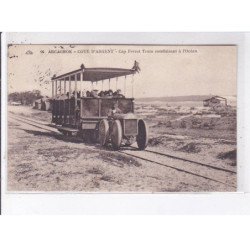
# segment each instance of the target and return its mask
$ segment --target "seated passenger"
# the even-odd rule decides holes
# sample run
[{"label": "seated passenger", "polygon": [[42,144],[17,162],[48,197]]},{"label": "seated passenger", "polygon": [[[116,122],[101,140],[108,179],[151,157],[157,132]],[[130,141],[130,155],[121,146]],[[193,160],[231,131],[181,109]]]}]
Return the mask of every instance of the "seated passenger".
[{"label": "seated passenger", "polygon": [[113,92],[110,88],[110,90],[106,91],[106,93],[105,97],[112,98],[113,96]]},{"label": "seated passenger", "polygon": [[120,89],[119,88],[116,92],[115,91],[113,96],[116,98],[124,98],[126,97],[122,94]]},{"label": "seated passenger", "polygon": [[100,97],[104,97],[104,91],[99,91],[101,92],[97,95]]},{"label": "seated passenger", "polygon": [[104,92],[104,97],[108,96],[108,91],[104,91],[103,94]]},{"label": "seated passenger", "polygon": [[82,91],[81,93],[81,97],[86,97],[86,91]]},{"label": "seated passenger", "polygon": [[59,98],[60,100],[64,100],[68,98],[68,96],[66,94],[62,94]]},{"label": "seated passenger", "polygon": [[104,91],[104,97],[107,98],[112,98],[113,96],[113,91],[111,89],[107,91]]},{"label": "seated passenger", "polygon": [[91,97],[91,95],[90,91],[87,91],[86,93],[86,97]]},{"label": "seated passenger", "polygon": [[98,90],[94,89],[96,90],[92,90],[91,93],[91,97],[98,98],[99,98],[98,94]]},{"label": "seated passenger", "polygon": [[111,96],[112,98],[113,94],[113,92],[110,88],[110,90],[108,90],[108,96]]}]

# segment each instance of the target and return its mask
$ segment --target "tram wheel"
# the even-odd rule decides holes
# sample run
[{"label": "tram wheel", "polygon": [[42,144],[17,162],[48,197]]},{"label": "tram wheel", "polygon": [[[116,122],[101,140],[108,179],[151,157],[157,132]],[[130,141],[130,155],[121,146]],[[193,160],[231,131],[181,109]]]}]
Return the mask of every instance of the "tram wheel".
[{"label": "tram wheel", "polygon": [[144,120],[139,120],[138,123],[138,134],[136,138],[137,143],[139,150],[143,150],[147,147],[148,141],[148,128]]},{"label": "tram wheel", "polygon": [[99,126],[99,141],[101,146],[103,146],[107,145],[108,141],[109,129],[109,124],[107,120],[105,119],[104,119],[100,121]]},{"label": "tram wheel", "polygon": [[120,148],[122,139],[122,129],[121,122],[119,120],[115,120],[112,124],[111,141],[111,142],[113,149],[118,150]]}]

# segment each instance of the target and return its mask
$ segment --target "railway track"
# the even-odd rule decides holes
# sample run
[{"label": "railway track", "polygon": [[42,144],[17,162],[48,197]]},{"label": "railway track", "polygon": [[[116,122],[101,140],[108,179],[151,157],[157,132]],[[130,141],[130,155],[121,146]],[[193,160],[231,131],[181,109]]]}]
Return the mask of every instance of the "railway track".
[{"label": "railway track", "polygon": [[[177,171],[198,177],[211,181],[225,185],[231,187],[236,188],[236,185],[235,185],[230,181],[232,175],[236,176],[235,173],[231,173],[224,178],[229,180],[228,182],[225,182],[221,180],[216,178],[216,174],[215,172],[207,171],[205,172],[210,172],[205,174],[203,173],[202,175],[202,170],[197,166],[192,166],[185,164],[184,167],[182,162],[186,160],[180,160],[179,162],[175,162],[175,164],[166,164],[166,158],[161,158],[160,160],[157,156],[157,160],[151,159],[148,157],[137,155],[133,153],[125,151],[126,150],[120,150],[119,152],[126,155],[131,156],[138,159],[153,163],[163,167],[173,169]],[[215,170],[218,171],[222,171],[226,172],[223,170]],[[186,170],[187,166],[188,168],[190,170]],[[213,177],[211,177],[207,175],[211,175]]]},{"label": "railway track", "polygon": [[[200,162],[194,161],[189,159],[178,157],[173,155],[167,154],[164,153],[151,150],[145,149],[144,151],[154,154],[167,157],[179,160],[181,160],[185,162],[193,163],[198,165],[213,169],[226,172],[234,174],[238,173],[237,172],[232,170],[227,169],[216,166],[215,166],[208,164]],[[130,146],[132,147],[131,148],[136,149],[138,148],[134,147]]]},{"label": "railway track", "polygon": [[[123,148],[117,151],[119,154],[123,154],[141,160],[152,163],[165,168],[169,168],[177,171],[210,181],[222,184],[231,187],[236,188],[235,182],[236,182],[236,173],[235,171],[212,165],[183,158],[168,154],[147,149],[143,151],[138,151],[135,147],[131,146],[128,148]],[[22,123],[47,131],[62,135],[55,126],[51,126],[45,122],[39,121],[13,114],[9,114],[10,118]],[[217,177],[218,172],[223,176],[222,180]],[[168,163],[171,162],[171,164],[166,164],[166,160],[168,160]],[[231,180],[235,178],[235,181]]]},{"label": "railway track", "polygon": [[16,120],[17,121],[22,122],[35,127],[47,131],[59,134],[62,134],[53,126],[49,126],[49,124],[39,121],[39,122],[32,119],[28,118],[25,117],[25,118],[18,115],[11,114],[7,115],[12,119]]}]

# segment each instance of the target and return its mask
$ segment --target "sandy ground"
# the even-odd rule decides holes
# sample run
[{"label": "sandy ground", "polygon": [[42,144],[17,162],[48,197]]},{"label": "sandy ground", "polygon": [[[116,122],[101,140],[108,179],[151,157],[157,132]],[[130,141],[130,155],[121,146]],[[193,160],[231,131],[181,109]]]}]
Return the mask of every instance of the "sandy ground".
[{"label": "sandy ground", "polygon": [[[78,139],[68,138],[62,135],[57,135],[14,120],[9,117],[8,122],[8,191],[73,191],[96,192],[169,192],[210,191],[235,191],[235,188],[219,183],[162,166],[141,160],[106,149],[102,149],[96,144],[87,144]],[[153,124],[149,121],[151,131],[149,149],[155,150],[206,163],[236,171],[236,146],[234,134],[237,129],[228,131],[230,140],[225,140],[226,130],[220,138],[218,131],[206,131],[206,136],[202,136],[204,131],[190,131],[186,130],[179,134],[179,130],[170,130],[154,126],[159,122],[154,120]],[[206,174],[227,183],[236,185],[236,175],[226,174],[213,170],[199,169],[192,164],[184,163],[169,159],[162,163],[176,166],[199,173]],[[29,107],[9,107],[9,114],[13,113],[37,119],[50,124],[51,114],[43,111],[34,110]],[[149,120],[148,116],[144,114],[144,118]]]}]

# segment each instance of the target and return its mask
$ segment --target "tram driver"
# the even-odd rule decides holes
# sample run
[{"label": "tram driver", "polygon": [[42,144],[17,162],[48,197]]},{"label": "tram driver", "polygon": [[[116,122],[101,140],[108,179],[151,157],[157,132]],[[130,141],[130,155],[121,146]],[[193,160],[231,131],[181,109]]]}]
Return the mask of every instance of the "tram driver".
[{"label": "tram driver", "polygon": [[113,117],[117,114],[121,114],[123,112],[119,109],[118,104],[119,103],[115,103],[112,107],[108,112],[108,117]]}]

